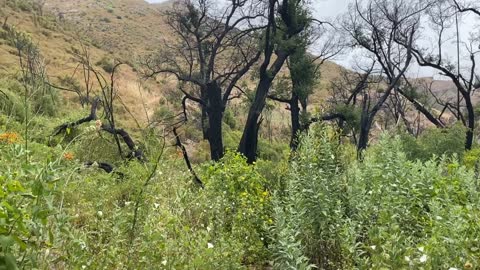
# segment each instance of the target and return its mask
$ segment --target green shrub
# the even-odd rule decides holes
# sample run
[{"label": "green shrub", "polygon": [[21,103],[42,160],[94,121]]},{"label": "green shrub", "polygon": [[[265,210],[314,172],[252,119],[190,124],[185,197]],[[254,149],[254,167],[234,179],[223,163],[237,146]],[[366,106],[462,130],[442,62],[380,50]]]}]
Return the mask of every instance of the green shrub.
[{"label": "green shrub", "polygon": [[237,120],[236,120],[234,115],[232,111],[227,109],[226,111],[225,109],[223,120],[231,129],[235,129],[237,126]]},{"label": "green shrub", "polygon": [[273,240],[272,251],[276,258],[275,263],[282,266],[297,263],[306,266],[305,260],[292,261],[293,257],[305,256],[320,269],[440,269],[477,267],[480,248],[478,233],[480,226],[476,221],[480,215],[480,199],[474,173],[461,166],[455,159],[443,158],[425,162],[409,160],[403,150],[404,141],[384,136],[379,142],[367,150],[364,162],[353,162],[344,167],[345,162],[337,159],[342,156],[335,147],[335,140],[331,141],[325,131],[305,137],[291,165],[290,172],[286,179],[286,193],[275,196],[275,222],[271,232]]},{"label": "green shrub", "polygon": [[35,114],[39,114],[52,117],[53,116],[57,115],[59,108],[59,97],[57,91],[51,88],[49,88],[49,92],[43,94],[39,92],[31,97],[32,101],[32,106],[33,104],[32,110]]},{"label": "green shrub", "polygon": [[160,104],[156,110],[155,110],[152,118],[151,121],[163,123],[167,124],[172,123],[175,121],[174,117],[175,115],[174,114],[167,106],[163,105]]},{"label": "green shrub", "polygon": [[417,138],[407,134],[402,135],[401,138],[404,152],[405,152],[409,160],[419,160],[426,161],[435,156],[439,157],[443,155],[451,156],[456,155],[460,158],[463,154],[465,146],[465,128],[459,124],[452,127],[443,129],[433,128],[428,129]]},{"label": "green shrub", "polygon": [[24,121],[25,117],[25,108],[24,101],[22,97],[23,91],[22,87],[17,81],[4,79],[0,81],[0,111],[3,113],[12,117],[18,121]]},{"label": "green shrub", "polygon": [[206,167],[202,174],[202,179],[205,179],[205,205],[209,221],[212,225],[212,229],[221,235],[225,235],[241,244],[244,256],[243,261],[250,263],[259,263],[267,258],[266,250],[264,245],[267,241],[265,231],[266,226],[272,222],[270,215],[271,211],[270,198],[271,191],[267,190],[268,181],[259,174],[254,167],[248,165],[243,157],[228,151],[225,156],[221,161]]},{"label": "green shrub", "polygon": [[479,149],[478,147],[464,153],[463,159],[463,163],[467,168],[476,170],[477,171],[479,170],[480,160],[480,147]]},{"label": "green shrub", "polygon": [[[337,153],[337,147],[332,136],[326,128],[317,127],[303,138],[297,153],[291,163],[285,181],[285,194],[278,194],[275,200],[276,212],[276,218],[272,236],[275,240],[273,245],[274,249],[275,267],[280,270],[283,266],[293,264],[292,257],[298,257],[300,251],[319,267],[323,269],[348,269],[349,262],[341,245],[341,229],[338,225],[342,217],[342,208],[345,202],[345,181],[340,175],[340,163]],[[305,270],[308,265],[302,260],[297,263]],[[294,251],[296,255],[285,253],[285,249]]]},{"label": "green shrub", "polygon": [[278,140],[270,141],[266,139],[262,138],[260,138],[259,137],[257,154],[259,159],[278,161],[282,160],[284,157],[288,155],[289,148],[287,143]]},{"label": "green shrub", "polygon": [[54,245],[60,239],[59,235],[62,225],[55,222],[54,215],[58,218],[60,214],[56,211],[53,203],[57,189],[56,183],[61,174],[59,174],[59,162],[55,159],[57,152],[37,144],[31,144],[29,150],[31,158],[28,163],[25,163],[26,150],[22,145],[14,143],[10,144],[0,143],[0,162],[2,166],[0,173],[0,267],[6,267],[6,269],[26,269],[38,269],[46,260],[50,259],[39,251],[42,247]]}]

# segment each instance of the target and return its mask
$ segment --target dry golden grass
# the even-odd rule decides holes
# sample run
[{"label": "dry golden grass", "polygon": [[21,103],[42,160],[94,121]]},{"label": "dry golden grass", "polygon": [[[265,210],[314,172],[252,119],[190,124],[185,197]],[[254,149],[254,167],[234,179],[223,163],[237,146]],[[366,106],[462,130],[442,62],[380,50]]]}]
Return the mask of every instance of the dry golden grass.
[{"label": "dry golden grass", "polygon": [[[149,4],[142,0],[85,0],[81,1],[67,0],[47,0],[45,7],[49,15],[49,20],[55,26],[48,29],[34,23],[34,18],[32,14],[5,9],[0,14],[1,21],[8,15],[8,23],[16,26],[19,30],[29,33],[41,50],[42,54],[47,61],[48,74],[53,83],[58,82],[58,78],[66,76],[72,76],[77,65],[73,58],[73,48],[79,48],[80,41],[88,44],[93,64],[105,57],[111,59],[115,58],[127,63],[133,64],[138,57],[157,49],[166,41],[171,41],[173,36],[165,22],[162,11],[170,6],[171,2],[163,4]],[[122,104],[118,104],[118,114],[123,125],[130,128],[135,128],[138,124],[145,125],[148,117],[152,116],[166,90],[175,88],[175,82],[170,78],[146,82],[140,82],[138,74],[130,67],[122,66],[118,73],[117,86],[118,94],[123,104],[127,106],[128,110],[124,109]],[[330,82],[338,76],[341,67],[332,62],[326,62],[321,70],[322,78],[311,98],[312,109],[319,105],[325,99]],[[15,54],[15,49],[3,43],[0,46],[0,72],[14,74],[18,69],[18,60]],[[284,104],[277,104],[271,115],[271,127],[276,135],[289,128],[289,113],[285,108]],[[76,79],[81,83],[83,79],[77,71]],[[256,83],[249,81],[249,86],[253,88]],[[72,98],[72,94],[64,93],[65,97]]]}]

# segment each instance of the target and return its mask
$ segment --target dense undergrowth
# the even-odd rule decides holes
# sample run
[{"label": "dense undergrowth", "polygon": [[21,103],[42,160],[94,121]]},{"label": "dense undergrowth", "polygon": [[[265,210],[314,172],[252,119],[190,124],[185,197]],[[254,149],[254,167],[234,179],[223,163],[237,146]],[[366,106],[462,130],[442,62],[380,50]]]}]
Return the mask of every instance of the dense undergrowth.
[{"label": "dense undergrowth", "polygon": [[[206,188],[200,190],[193,182],[182,161],[151,134],[145,140],[149,155],[148,162],[144,164],[133,161],[126,163],[115,158],[115,146],[94,150],[104,144],[93,124],[71,131],[72,135],[54,142],[33,135],[27,146],[22,135],[23,126],[16,120],[4,115],[0,127],[0,179],[2,186],[0,193],[0,269],[49,269],[231,269],[262,268],[271,265],[275,269],[435,269],[473,269],[480,263],[478,175],[475,170],[478,154],[477,149],[465,154],[449,148],[451,155],[425,157],[425,152],[416,158],[408,147],[413,143],[421,145],[431,141],[385,135],[366,152],[363,162],[356,161],[352,146],[340,143],[336,133],[327,126],[317,126],[304,136],[297,154],[279,161],[262,160],[250,167],[240,155],[230,152],[218,163],[205,162],[195,166]],[[118,173],[108,174],[94,167],[86,168],[83,161],[98,156],[119,165]],[[431,135],[437,140],[449,140],[447,136],[456,136],[456,130]]]},{"label": "dense undergrowth", "polygon": [[[93,121],[67,130],[65,135],[51,136],[55,127],[69,120],[76,120],[88,114],[88,109],[73,112],[64,110],[68,101],[42,82],[34,88],[14,76],[0,79],[0,269],[272,269],[478,269],[480,262],[480,202],[478,166],[480,147],[464,153],[463,137],[466,131],[459,127],[427,130],[418,138],[403,134],[396,136],[385,134],[366,151],[362,161],[358,161],[354,147],[329,126],[316,125],[302,138],[298,151],[289,154],[285,142],[261,138],[259,158],[256,164],[248,165],[244,158],[230,150],[218,163],[206,161],[209,151],[199,143],[194,156],[195,170],[206,186],[202,190],[194,182],[172,142],[154,129],[136,130],[133,134],[140,147],[145,151],[147,162],[126,161],[119,156],[117,147],[111,136],[100,132]],[[241,136],[236,118],[230,111],[224,121],[225,144],[228,149],[235,149]],[[192,124],[184,129],[184,136],[194,140],[201,140],[201,132]],[[117,168],[112,174],[95,167],[99,162],[108,162]],[[155,117],[164,118],[172,113],[161,107]],[[106,71],[111,68],[105,59],[99,63]],[[3,30],[4,35],[17,32]]]}]

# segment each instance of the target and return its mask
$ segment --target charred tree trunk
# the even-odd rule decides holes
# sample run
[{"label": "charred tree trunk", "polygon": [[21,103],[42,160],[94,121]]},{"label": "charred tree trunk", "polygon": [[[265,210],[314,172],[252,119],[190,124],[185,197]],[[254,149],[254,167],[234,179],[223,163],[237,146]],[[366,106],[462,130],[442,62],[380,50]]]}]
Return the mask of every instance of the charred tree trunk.
[{"label": "charred tree trunk", "polygon": [[224,154],[224,150],[222,132],[222,122],[224,110],[224,106],[222,100],[221,89],[215,81],[207,84],[208,97],[207,108],[208,121],[207,138],[210,144],[211,158],[212,160],[217,161],[222,158]]},{"label": "charred tree trunk", "polygon": [[468,115],[467,116],[467,129],[466,136],[465,149],[467,150],[471,150],[473,145],[474,134],[475,124],[475,114],[473,105],[470,94],[466,95],[464,95],[464,97],[466,105]]},{"label": "charred tree trunk", "polygon": [[256,160],[257,153],[259,122],[260,116],[266,103],[266,99],[274,78],[280,70],[288,56],[287,52],[279,52],[275,61],[270,69],[262,68],[260,74],[260,80],[256,90],[255,98],[250,108],[244,130],[238,150],[242,154],[247,158],[247,162],[251,164]]},{"label": "charred tree trunk", "polygon": [[360,129],[357,148],[357,157],[362,160],[363,151],[367,148],[369,136],[369,134],[371,126],[371,119],[370,115],[368,111],[369,104],[368,100],[369,98],[367,94],[365,94],[363,98],[362,105],[362,111],[360,123]]},{"label": "charred tree trunk", "polygon": [[[208,129],[209,125],[208,118],[207,110],[207,106],[203,104],[200,104],[201,108],[201,127],[202,129],[203,139],[206,140],[208,139]],[[202,86],[201,93],[201,100],[207,100],[207,93],[208,89],[204,89]]]},{"label": "charred tree trunk", "polygon": [[444,128],[445,126],[441,121],[434,116],[420,103],[414,98],[407,94],[402,90],[398,88],[397,87],[397,91],[410,102],[414,105],[415,109],[421,113],[432,123],[439,128]]},{"label": "charred tree trunk", "polygon": [[297,94],[293,92],[291,101],[290,102],[291,125],[291,135],[290,146],[291,150],[295,151],[297,149],[298,145],[299,133],[301,132],[300,115],[299,98]]},{"label": "charred tree trunk", "polygon": [[[102,125],[99,128],[102,130],[107,132],[115,136],[120,135],[120,136],[124,142],[128,147],[130,151],[129,157],[133,157],[138,159],[140,161],[146,161],[145,155],[142,150],[138,147],[130,136],[128,132],[123,129],[118,129],[110,126]],[[89,122],[97,119],[97,115],[96,115],[99,103],[100,103],[100,100],[97,96],[92,103],[90,115],[86,117],[70,123],[65,123],[57,127],[52,135],[55,136],[65,131],[69,128],[72,128],[87,122]]]},{"label": "charred tree trunk", "polygon": [[97,96],[93,101],[92,104],[91,108],[90,113],[88,116],[71,123],[65,123],[57,127],[52,135],[54,136],[58,135],[63,132],[65,132],[68,128],[72,128],[87,122],[89,122],[97,119],[97,115],[96,114],[100,100]]},{"label": "charred tree trunk", "polygon": [[147,160],[146,159],[142,150],[136,146],[135,142],[133,140],[128,133],[123,129],[118,129],[103,125],[102,126],[102,130],[103,130],[113,135],[120,135],[120,136],[124,142],[128,147],[130,151],[129,155],[126,156],[132,158],[134,158],[138,159],[138,160],[143,162]]}]

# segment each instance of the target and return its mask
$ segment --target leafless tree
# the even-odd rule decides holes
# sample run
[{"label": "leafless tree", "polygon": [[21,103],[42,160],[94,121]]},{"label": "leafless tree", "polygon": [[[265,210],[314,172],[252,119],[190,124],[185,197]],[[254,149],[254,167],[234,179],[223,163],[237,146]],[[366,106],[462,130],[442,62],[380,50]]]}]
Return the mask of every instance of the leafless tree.
[{"label": "leafless tree", "polygon": [[[344,24],[344,28],[351,37],[354,46],[361,48],[368,53],[368,58],[378,66],[377,72],[376,76],[382,78],[382,82],[376,85],[377,89],[369,91],[363,93],[361,109],[360,128],[357,147],[360,158],[362,152],[368,145],[370,131],[374,122],[377,113],[384,107],[385,103],[395,89],[399,87],[402,83],[402,79],[407,70],[410,65],[412,58],[412,46],[420,19],[420,13],[427,7],[405,0],[398,1],[383,0],[363,2],[357,1],[350,11],[350,17]],[[395,43],[395,39],[401,39],[406,45],[405,47],[399,46]],[[374,101],[371,91],[381,94]]]},{"label": "leafless tree", "polygon": [[151,77],[161,74],[172,74],[180,83],[194,85],[189,92],[182,87],[178,89],[184,94],[185,99],[199,104],[202,110],[202,125],[204,125],[204,134],[210,145],[211,158],[216,161],[223,156],[224,152],[222,133],[222,120],[225,109],[239,80],[245,75],[260,57],[261,53],[258,47],[259,32],[265,27],[255,22],[263,17],[262,12],[255,7],[250,0],[229,0],[226,7],[222,9],[215,9],[216,2],[209,0],[182,0],[175,3],[172,9],[165,12],[168,26],[174,32],[174,40],[165,41],[162,51],[154,53],[145,60],[146,76]]},{"label": "leafless tree", "polygon": [[[426,13],[430,21],[434,26],[434,37],[436,45],[431,48],[427,48],[421,45],[420,41],[416,41],[411,45],[406,43],[405,39],[400,39],[396,38],[396,42],[406,47],[411,47],[412,53],[419,65],[423,67],[431,68],[437,71],[442,75],[450,79],[455,86],[455,90],[458,94],[457,102],[441,102],[445,104],[443,111],[448,108],[463,124],[467,128],[465,146],[467,150],[472,148],[474,136],[475,122],[475,111],[472,96],[477,87],[476,83],[478,78],[476,63],[476,57],[480,51],[478,45],[480,41],[475,39],[471,39],[467,42],[463,42],[463,54],[469,55],[467,58],[469,63],[465,69],[465,64],[460,67],[460,63],[455,64],[451,62],[445,54],[445,32],[452,27],[456,10],[452,10],[452,5],[447,1],[434,1],[430,6],[429,12]],[[461,7],[458,2],[454,1],[455,7],[461,12],[471,11],[470,8]],[[459,50],[457,57],[460,59],[461,55]],[[459,45],[460,50],[460,40]]]}]

